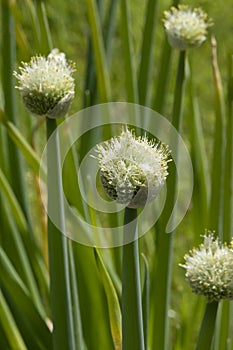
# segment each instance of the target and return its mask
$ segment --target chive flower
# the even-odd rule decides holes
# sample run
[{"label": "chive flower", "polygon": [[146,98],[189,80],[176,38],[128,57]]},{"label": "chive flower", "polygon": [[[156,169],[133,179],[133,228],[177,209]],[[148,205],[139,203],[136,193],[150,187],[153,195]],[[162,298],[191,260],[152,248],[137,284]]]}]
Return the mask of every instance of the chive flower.
[{"label": "chive flower", "polygon": [[230,245],[222,244],[218,238],[214,238],[213,233],[209,233],[204,236],[204,243],[200,245],[198,249],[191,250],[189,254],[185,255],[185,264],[180,264],[180,266],[186,269],[186,278],[195,294],[206,296],[207,302],[218,301],[224,299],[233,300],[233,240]]},{"label": "chive flower", "polygon": [[200,47],[199,46],[206,40],[207,30],[213,23],[207,19],[207,14],[200,8],[195,8],[193,9],[186,5],[178,5],[178,8],[174,7],[171,7],[170,11],[165,11],[163,20],[165,29],[168,36],[168,40],[171,46],[176,49],[183,50]]},{"label": "chive flower", "polygon": [[67,112],[74,95],[74,78],[71,76],[74,71],[74,64],[71,62],[66,60],[65,54],[56,49],[55,49],[46,57],[40,55],[32,57],[29,63],[23,62],[21,67],[19,69],[20,73],[14,72],[14,76],[18,79],[18,84],[16,87],[20,92],[25,106],[33,115],[42,116],[46,116],[50,118],[56,118],[63,117]]},{"label": "chive flower", "polygon": [[170,153],[167,147],[160,143],[156,143],[147,139],[147,137],[136,137],[133,132],[126,129],[118,137],[114,137],[102,144],[97,145],[96,150],[98,154],[98,162],[100,169],[100,176],[101,182],[108,196],[119,203],[124,204],[130,208],[137,208],[145,206],[146,202],[151,202],[158,194],[168,175],[168,160]]}]

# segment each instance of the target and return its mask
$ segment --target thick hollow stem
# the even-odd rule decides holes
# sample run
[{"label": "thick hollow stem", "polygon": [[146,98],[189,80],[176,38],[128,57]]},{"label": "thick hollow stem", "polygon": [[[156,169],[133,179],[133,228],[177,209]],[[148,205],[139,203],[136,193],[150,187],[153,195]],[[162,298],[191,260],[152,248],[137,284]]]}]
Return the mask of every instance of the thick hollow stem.
[{"label": "thick hollow stem", "polygon": [[124,235],[131,235],[135,238],[132,242],[123,246],[123,257],[122,280],[122,324],[123,350],[144,350],[144,336],[143,327],[142,308],[139,263],[138,248],[137,231],[137,210],[126,208],[125,211],[125,219],[124,223],[125,227]]}]

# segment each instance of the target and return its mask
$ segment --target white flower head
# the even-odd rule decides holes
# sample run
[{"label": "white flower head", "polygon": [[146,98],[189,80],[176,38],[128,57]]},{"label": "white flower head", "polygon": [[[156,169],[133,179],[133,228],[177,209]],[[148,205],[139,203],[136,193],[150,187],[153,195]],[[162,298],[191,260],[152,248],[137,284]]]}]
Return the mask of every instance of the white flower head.
[{"label": "white flower head", "polygon": [[24,104],[26,107],[32,114],[41,116],[45,115],[50,118],[56,118],[63,117],[66,113],[74,96],[74,79],[72,75],[74,71],[74,64],[66,60],[65,54],[54,48],[47,58],[43,56],[38,56],[32,57],[29,63],[22,63],[22,65],[19,69],[21,73],[13,72],[18,81],[18,86],[15,87],[20,90]]},{"label": "white flower head", "polygon": [[121,132],[120,137],[114,137],[102,144],[97,145],[98,161],[100,169],[100,178],[103,186],[108,196],[120,203],[125,204],[131,208],[137,208],[145,206],[146,203],[152,201],[158,194],[165,181],[168,174],[168,168],[167,164],[170,153],[167,147],[160,143],[156,143],[152,141],[148,141],[147,137],[136,137],[132,132],[127,129]]},{"label": "white flower head", "polygon": [[214,237],[213,233],[209,232],[204,237],[204,243],[200,245],[198,249],[193,249],[189,254],[185,255],[185,264],[180,266],[186,269],[186,278],[195,294],[206,296],[208,302],[217,301],[224,299],[233,300],[233,247],[232,242],[228,247],[226,244],[222,244],[218,239]]},{"label": "white flower head", "polygon": [[200,47],[199,46],[206,40],[207,30],[213,23],[207,19],[207,14],[200,8],[195,8],[193,9],[186,5],[178,5],[178,8],[174,7],[171,7],[170,11],[165,11],[163,20],[165,29],[167,33],[169,42],[172,47],[176,49],[183,50]]}]

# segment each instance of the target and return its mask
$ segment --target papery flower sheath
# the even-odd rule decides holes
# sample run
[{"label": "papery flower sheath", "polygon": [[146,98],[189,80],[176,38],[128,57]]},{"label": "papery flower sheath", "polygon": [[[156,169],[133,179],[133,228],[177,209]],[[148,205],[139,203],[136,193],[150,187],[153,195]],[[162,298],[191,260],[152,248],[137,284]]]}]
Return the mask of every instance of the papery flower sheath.
[{"label": "papery flower sheath", "polygon": [[13,72],[18,81],[18,85],[16,87],[20,92],[25,106],[33,115],[44,116],[51,118],[57,118],[62,117],[66,114],[74,95],[74,79],[72,75],[75,69],[73,63],[66,60],[65,54],[54,48],[47,58],[39,55],[32,57],[29,63],[22,63],[22,66],[19,68],[20,72]]},{"label": "papery flower sheath", "polygon": [[189,49],[198,47],[206,40],[208,27],[212,26],[212,22],[208,18],[207,14],[200,8],[195,8],[193,9],[186,5],[178,5],[178,8],[175,7],[171,7],[170,11],[165,11],[163,20],[165,29],[167,33],[169,42],[172,47],[176,49],[183,50]]},{"label": "papery flower sheath", "polygon": [[151,201],[157,196],[167,177],[168,173],[168,164],[170,152],[167,147],[162,144],[152,141],[148,141],[147,137],[136,137],[133,133],[126,128],[119,137],[114,137],[102,144],[97,145],[98,159],[100,170],[100,178],[103,186],[107,194],[110,198],[131,208],[136,208],[143,207],[146,203]]},{"label": "papery flower sheath", "polygon": [[222,299],[226,299],[230,300],[233,299],[233,240],[230,245],[223,244],[218,238],[214,238],[213,233],[209,233],[204,236],[204,243],[200,245],[198,249],[194,249],[189,252],[189,254],[185,255],[185,264],[180,264],[180,266],[186,269],[186,278],[195,294],[206,296],[208,302],[219,301]]}]

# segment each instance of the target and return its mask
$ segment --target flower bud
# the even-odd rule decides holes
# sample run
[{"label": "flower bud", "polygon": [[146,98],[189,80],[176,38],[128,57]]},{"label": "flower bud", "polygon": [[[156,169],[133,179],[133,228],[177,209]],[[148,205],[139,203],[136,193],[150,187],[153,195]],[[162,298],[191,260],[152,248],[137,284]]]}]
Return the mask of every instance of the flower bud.
[{"label": "flower bud", "polygon": [[44,56],[38,56],[32,57],[29,63],[22,63],[22,67],[19,68],[20,72],[21,73],[13,72],[18,81],[18,86],[15,87],[19,89],[25,106],[33,115],[44,116],[51,118],[56,118],[63,117],[67,112],[74,95],[74,78],[71,76],[74,71],[74,64],[66,60],[64,53],[60,53],[57,49],[53,49],[46,59]]},{"label": "flower bud", "polygon": [[203,12],[201,8],[195,8],[193,9],[186,5],[178,5],[179,8],[171,7],[170,11],[165,11],[163,20],[165,29],[167,33],[169,42],[172,47],[176,49],[183,50],[200,47],[199,46],[206,40],[207,30],[212,24],[211,21],[207,21],[207,13]]},{"label": "flower bud", "polygon": [[194,248],[189,254],[185,255],[185,264],[180,264],[180,266],[186,269],[186,278],[190,285],[194,293],[205,296],[207,298],[207,302],[218,301],[224,299],[233,300],[233,241],[230,246],[223,244],[217,239],[215,239],[212,233],[209,233],[204,236],[204,243],[197,249]]},{"label": "flower bud", "polygon": [[107,194],[110,198],[115,200],[119,203],[124,204],[130,208],[137,208],[145,206],[146,202],[151,202],[158,194],[167,177],[168,173],[167,168],[168,157],[170,153],[167,148],[163,144],[150,141],[145,137],[137,137],[127,129],[118,137],[114,137],[103,144],[97,145],[98,159],[100,170],[100,178],[103,186]]}]

